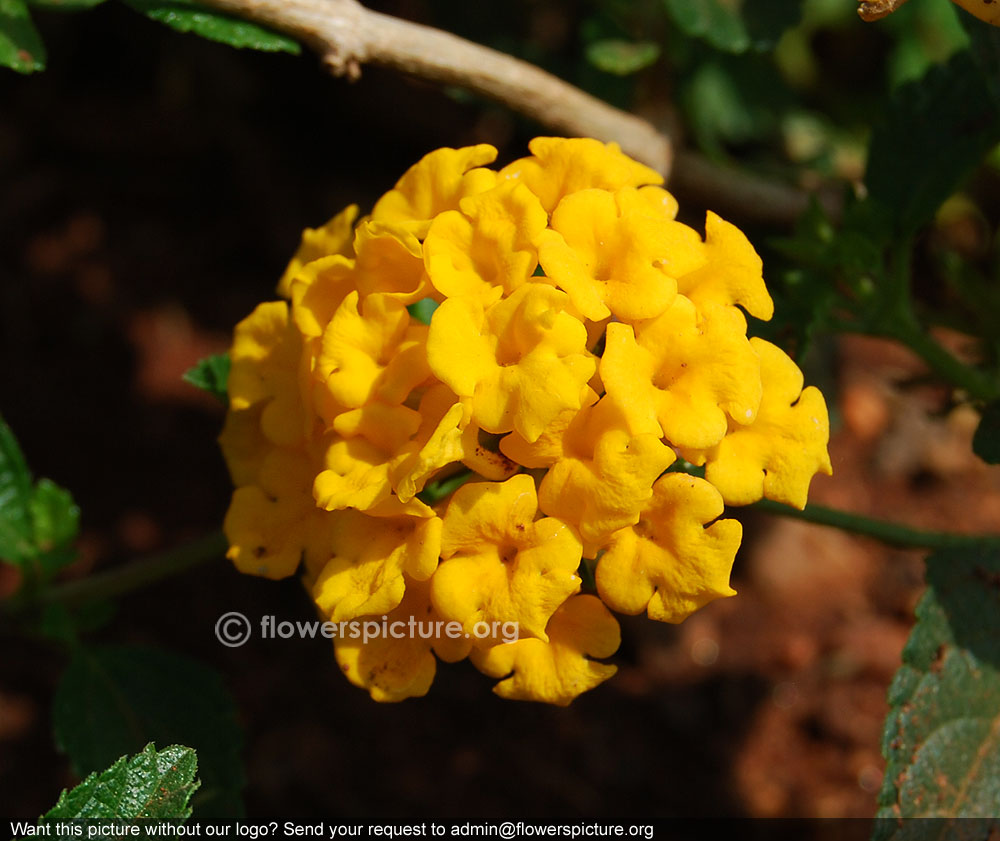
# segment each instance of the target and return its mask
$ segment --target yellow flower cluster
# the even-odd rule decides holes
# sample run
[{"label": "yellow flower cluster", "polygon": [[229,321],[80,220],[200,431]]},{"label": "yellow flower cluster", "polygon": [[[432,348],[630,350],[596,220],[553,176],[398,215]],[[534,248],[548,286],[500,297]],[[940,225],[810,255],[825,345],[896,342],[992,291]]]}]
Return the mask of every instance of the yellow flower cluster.
[{"label": "yellow flower cluster", "polygon": [[[333,621],[419,622],[420,633],[362,641],[345,635],[334,640],[337,661],[348,678],[382,702],[425,694],[434,678],[436,662],[466,659],[498,681],[496,694],[563,705],[611,676],[620,630],[610,610],[676,623],[714,598],[733,595],[728,578],[742,532],[738,521],[720,518],[725,504],[744,505],[765,497],[802,507],[814,472],[829,472],[827,411],[822,396],[778,347],[748,335],[744,313],[767,320],[773,309],[758,256],[740,231],[710,212],[704,238],[674,218],[678,207],[657,173],[625,156],[617,146],[588,139],[536,138],[530,155],[496,171],[486,168],[497,153],[490,145],[438,150],[424,157],[360,220],[353,205],[304,239],[278,286],[281,301],[262,304],[236,328],[229,382],[230,411],[220,440],[236,486],[225,524],[231,559],[242,572],[278,578],[302,573],[321,614]],[[704,467],[705,479],[667,469],[679,458]],[[501,640],[500,627],[519,629],[517,642]],[[415,316],[434,308],[428,323]]]}]

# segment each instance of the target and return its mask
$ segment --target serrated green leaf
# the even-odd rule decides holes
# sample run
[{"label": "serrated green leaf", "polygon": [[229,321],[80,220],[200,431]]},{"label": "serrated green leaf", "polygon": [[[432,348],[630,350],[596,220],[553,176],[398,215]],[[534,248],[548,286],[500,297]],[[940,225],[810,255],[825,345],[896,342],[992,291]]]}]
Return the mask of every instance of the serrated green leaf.
[{"label": "serrated green leaf", "polygon": [[1000,815],[1000,550],[986,545],[981,548],[943,551],[930,556],[927,563],[928,589],[917,608],[917,622],[903,652],[903,664],[890,690],[891,709],[882,738],[887,768],[879,801],[881,808],[875,837],[897,841],[915,837],[915,829],[893,819],[920,817],[926,818],[993,817]]},{"label": "serrated green leaf", "polygon": [[0,560],[18,563],[29,559],[33,554],[30,505],[32,494],[32,478],[19,445],[11,430],[0,415]]},{"label": "serrated green leaf", "polygon": [[297,55],[302,51],[300,45],[293,39],[244,20],[215,12],[186,0],[123,0],[127,5],[153,19],[182,32],[191,32],[211,40],[239,48],[248,48],[272,52],[286,52]]},{"label": "serrated green leaf", "polygon": [[997,109],[987,106],[991,97],[986,81],[967,50],[957,54],[946,64],[932,67],[920,80],[902,85],[894,94],[888,106],[885,121],[873,131],[865,180],[870,200],[886,209],[895,222],[894,238],[908,236],[933,217],[935,211],[1000,139],[1000,120]]},{"label": "serrated green leaf", "polygon": [[191,815],[190,798],[200,784],[195,778],[198,766],[196,752],[190,748],[174,745],[157,752],[153,744],[148,744],[143,751],[132,757],[123,756],[103,772],[95,772],[74,788],[63,792],[57,804],[41,818],[41,822],[75,820],[112,820],[131,821],[142,819],[184,821]]},{"label": "serrated green leaf", "polygon": [[743,21],[735,4],[726,0],[664,0],[668,12],[683,32],[690,36],[702,38],[716,48],[730,53],[743,53],[750,47],[751,40]]},{"label": "serrated green leaf", "polygon": [[242,814],[241,791],[244,779],[240,756],[242,737],[236,722],[236,707],[216,671],[196,661],[150,646],[111,646],[96,648],[79,648],[62,678],[54,699],[53,718],[56,741],[69,756],[76,772],[81,776],[108,765],[118,755],[134,752],[149,741],[188,744],[198,752],[202,784],[196,805],[199,817],[237,817]]},{"label": "serrated green leaf", "polygon": [[655,42],[646,41],[634,42],[621,39],[605,39],[589,44],[586,49],[586,58],[592,65],[605,72],[625,76],[635,73],[655,63],[661,53],[659,47]]},{"label": "serrated green leaf", "polygon": [[231,363],[228,353],[223,353],[210,356],[200,361],[183,375],[184,381],[211,394],[221,401],[224,405],[228,405],[228,393],[227,386]]},{"label": "serrated green leaf", "polygon": [[26,3],[22,0],[0,0],[0,64],[21,73],[29,73],[45,69],[46,53],[40,37],[31,20]]},{"label": "serrated green leaf", "polygon": [[984,461],[990,464],[1000,464],[1000,399],[987,405],[985,409],[973,438],[973,451]]}]

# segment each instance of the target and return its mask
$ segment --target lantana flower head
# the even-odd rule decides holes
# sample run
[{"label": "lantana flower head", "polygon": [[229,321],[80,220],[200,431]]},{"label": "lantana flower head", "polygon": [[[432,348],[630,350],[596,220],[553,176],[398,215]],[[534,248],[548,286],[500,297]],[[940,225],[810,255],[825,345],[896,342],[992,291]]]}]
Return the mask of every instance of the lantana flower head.
[{"label": "lantana flower head", "polygon": [[747,315],[766,320],[774,313],[758,256],[740,230],[709,212],[703,235],[676,220],[677,204],[655,172],[625,156],[616,144],[587,139],[535,138],[529,156],[492,171],[496,150],[487,145],[433,151],[415,165],[361,219],[353,205],[318,229],[307,229],[277,288],[281,300],[262,304],[236,327],[229,385],[230,409],[220,441],[236,488],[224,526],[238,570],[277,579],[300,573],[323,620],[405,633],[336,635],[335,658],[349,680],[381,702],[426,694],[440,661],[471,660],[502,697],[563,705],[612,676],[620,634],[612,611],[676,623],[714,599],[731,596],[730,572],[743,532],[724,508],[768,498],[803,507],[812,475],[829,471],[827,410],[822,397],[781,349],[747,334]]}]

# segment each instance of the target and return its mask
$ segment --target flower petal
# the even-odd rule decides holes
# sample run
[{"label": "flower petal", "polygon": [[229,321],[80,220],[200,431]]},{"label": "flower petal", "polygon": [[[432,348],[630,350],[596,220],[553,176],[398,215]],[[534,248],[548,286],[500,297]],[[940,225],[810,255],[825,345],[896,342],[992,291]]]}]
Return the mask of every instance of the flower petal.
[{"label": "flower petal", "polygon": [[678,277],[678,291],[690,298],[699,308],[709,305],[739,305],[756,318],[768,320],[773,316],[774,306],[762,276],[762,261],[741,230],[709,211],[706,219],[705,264]]},{"label": "flower petal", "polygon": [[633,431],[653,432],[658,428],[674,446],[697,448],[713,446],[727,433],[727,416],[745,424],[753,421],[761,399],[760,362],[745,334],[747,324],[741,313],[733,307],[716,307],[701,314],[687,298],[679,295],[670,308],[658,318],[635,327],[615,323],[608,325],[606,346],[601,365],[601,374],[610,394],[622,407]]},{"label": "flower petal", "polygon": [[670,259],[685,262],[682,255],[690,248],[701,248],[700,239],[688,228],[675,222],[664,222],[647,213],[635,210],[622,216],[614,195],[603,190],[587,188],[564,198],[552,214],[551,227],[538,236],[539,260],[548,279],[569,294],[575,307],[588,319],[598,321],[613,314],[629,322],[656,317],[671,304],[678,285],[665,266]]},{"label": "flower petal", "polygon": [[833,474],[828,452],[829,424],[827,409],[822,394],[814,387],[802,388],[804,376],[787,354],[764,340],[753,338],[751,342],[761,361],[763,396],[755,421],[745,426],[734,425],[718,445],[706,453],[706,478],[720,490],[727,503],[735,505],[749,504],[765,497],[801,508],[805,507],[810,481],[816,473]]},{"label": "flower petal", "polygon": [[597,188],[613,191],[623,187],[638,187],[645,184],[658,185],[664,181],[660,174],[623,154],[617,143],[605,143],[589,138],[537,137],[528,144],[533,156],[517,160],[502,169],[499,174],[500,178],[524,183],[540,199],[545,210],[551,213],[563,197],[587,188]]},{"label": "flower petal", "polygon": [[432,600],[441,615],[461,622],[465,631],[482,639],[484,635],[475,631],[477,623],[486,623],[495,638],[502,623],[517,622],[522,636],[530,635],[545,639],[545,625],[558,606],[579,589],[581,580],[576,574],[582,553],[579,539],[570,527],[551,517],[536,521],[537,499],[533,480],[522,473],[503,483],[477,483],[464,485],[454,493],[445,515],[442,539],[442,562],[432,581]]},{"label": "flower petal", "polygon": [[640,522],[615,534],[607,551],[599,560],[595,576],[600,597],[612,609],[629,615],[647,610],[649,618],[676,624],[705,604],[717,598],[736,594],[728,583],[733,560],[741,541],[742,527],[736,520],[716,520],[724,511],[723,498],[712,485],[699,478],[677,473],[664,475],[654,486],[652,500],[643,510]]},{"label": "flower petal", "polygon": [[547,627],[548,643],[538,639],[525,639],[471,651],[471,658],[478,669],[489,676],[504,679],[494,687],[495,694],[508,699],[538,701],[562,706],[611,677],[618,669],[612,665],[595,662],[593,658],[610,657],[620,645],[620,630],[615,619],[598,599],[591,595],[577,595],[569,598],[553,615]]},{"label": "flower petal", "polygon": [[324,225],[318,229],[307,228],[303,231],[299,247],[286,268],[277,286],[277,294],[286,299],[291,297],[291,285],[293,280],[303,267],[317,259],[334,255],[352,256],[353,226],[359,210],[358,205],[350,205],[331,219]]},{"label": "flower petal", "polygon": [[[373,700],[381,702],[397,702],[410,697],[421,697],[427,693],[435,675],[436,668],[435,653],[446,662],[455,662],[466,657],[471,646],[460,632],[456,637],[447,635],[451,629],[434,611],[429,596],[429,583],[406,579],[404,596],[398,607],[385,616],[366,617],[380,632],[366,640],[363,635],[365,627],[363,622],[355,637],[349,629],[347,634],[338,634],[334,643],[337,662],[351,683],[368,690]],[[399,636],[392,635],[393,623],[401,623],[395,628],[406,631]],[[383,626],[390,632],[380,633]]]},{"label": "flower petal", "polygon": [[227,387],[230,405],[233,410],[246,409],[260,402],[265,403],[261,419],[262,432],[271,442],[284,446],[291,446],[301,441],[305,433],[306,417],[302,394],[303,384],[300,365],[304,360],[301,336],[289,320],[287,302],[281,301],[261,304],[235,328],[233,345],[230,352],[231,366]]},{"label": "flower petal", "polygon": [[320,610],[334,622],[390,612],[400,604],[405,590],[404,573],[416,580],[427,580],[437,567],[440,549],[442,521],[438,518],[374,518],[359,512],[349,510],[337,513],[337,527],[331,542],[331,558],[322,570],[312,589],[312,596]]},{"label": "flower petal", "polygon": [[448,297],[464,296],[477,298],[486,306],[505,294],[509,294],[527,282],[537,266],[537,253],[532,241],[547,225],[547,215],[536,197],[524,185],[508,183],[482,194],[465,198],[461,202],[462,212],[450,211],[440,214],[431,225],[424,244],[425,261],[431,282],[440,293]]},{"label": "flower petal", "polygon": [[563,441],[563,455],[549,470],[542,481],[539,493],[540,507],[547,515],[559,518],[575,526],[583,539],[585,557],[593,557],[614,531],[639,521],[641,507],[651,498],[654,480],[675,460],[674,452],[659,440],[657,435],[645,434],[633,435],[628,431],[621,410],[607,396],[594,406],[580,413],[566,431]]},{"label": "flower petal", "polygon": [[434,312],[426,349],[430,370],[460,396],[472,398],[473,420],[488,433],[504,433],[516,428],[528,441],[534,441],[563,409],[579,408],[581,389],[596,370],[596,360],[586,349],[587,333],[582,323],[565,310],[569,302],[565,294],[545,284],[529,283],[483,312],[480,304],[464,299],[448,299]]},{"label": "flower petal", "polygon": [[495,185],[497,176],[493,171],[479,168],[493,161],[497,153],[495,148],[486,144],[457,149],[441,148],[426,155],[400,178],[394,188],[380,198],[372,212],[372,221],[395,224],[408,230],[421,239],[426,235],[433,218],[444,211],[458,209],[461,198],[490,190]]}]

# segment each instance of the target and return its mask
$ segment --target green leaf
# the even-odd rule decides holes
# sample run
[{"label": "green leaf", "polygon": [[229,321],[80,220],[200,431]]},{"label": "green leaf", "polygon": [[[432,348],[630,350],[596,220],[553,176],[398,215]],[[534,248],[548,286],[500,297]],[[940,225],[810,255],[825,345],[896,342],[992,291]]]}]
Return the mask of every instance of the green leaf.
[{"label": "green leaf", "polygon": [[34,540],[36,548],[44,555],[56,555],[68,548],[78,533],[80,512],[69,492],[47,479],[41,479],[36,485],[29,504],[33,523]]},{"label": "green leaf", "polygon": [[282,51],[297,55],[302,51],[300,45],[292,39],[241,19],[214,12],[187,0],[123,0],[127,5],[153,19],[182,32],[192,32],[208,39],[239,48],[248,48],[273,52]]},{"label": "green leaf", "polygon": [[438,302],[431,298],[425,298],[407,306],[407,310],[412,317],[424,324],[429,325],[433,314],[439,305]]},{"label": "green leaf", "polygon": [[240,816],[243,812],[240,793],[245,781],[240,757],[242,737],[236,721],[236,706],[223,685],[218,673],[197,661],[156,648],[140,646],[110,646],[78,649],[63,676],[55,696],[53,715],[56,741],[69,756],[75,771],[82,776],[107,765],[118,755],[133,752],[149,741],[183,743],[197,749],[203,784],[196,803],[199,818]]},{"label": "green leaf", "polygon": [[713,46],[726,52],[739,53],[745,52],[750,46],[751,40],[743,21],[735,4],[726,0],[664,0],[668,12],[680,29],[688,35],[704,39]]},{"label": "green leaf", "polygon": [[803,3],[799,0],[744,0],[741,10],[744,24],[750,38],[752,48],[760,51],[772,49],[786,30],[797,25],[801,19]]},{"label": "green leaf", "polygon": [[228,405],[228,399],[227,384],[231,365],[228,353],[223,353],[210,356],[201,360],[183,375],[184,381],[213,395],[225,405]]},{"label": "green leaf", "polygon": [[51,573],[71,562],[76,557],[72,545],[78,532],[80,513],[69,492],[47,479],[42,479],[33,488],[32,477],[20,448],[11,430],[0,416],[0,560],[22,565],[37,561],[43,572]]},{"label": "green leaf", "polygon": [[64,11],[78,11],[92,8],[106,1],[104,0],[28,0],[30,5],[49,10]]},{"label": "green leaf", "polygon": [[474,477],[475,474],[470,471],[464,471],[451,477],[428,483],[425,488],[416,496],[426,504],[432,505],[446,498],[459,487]]},{"label": "green leaf", "polygon": [[22,562],[33,556],[31,513],[30,509],[32,477],[28,469],[22,452],[11,430],[0,415],[0,559],[15,562]]},{"label": "green leaf", "polygon": [[45,69],[46,52],[39,35],[32,23],[25,0],[0,0],[0,64],[21,73],[29,73]]},{"label": "green leaf", "polygon": [[123,756],[103,772],[92,774],[74,788],[63,792],[57,804],[41,818],[42,822],[80,819],[133,821],[138,819],[185,820],[191,815],[190,798],[200,784],[195,778],[198,766],[196,752],[190,748],[174,745],[157,752],[153,744],[148,744],[142,752],[132,757]]},{"label": "green leaf", "polygon": [[[883,752],[887,760],[878,818],[890,819],[918,817],[988,817],[1000,815],[1000,549],[986,545],[975,549],[949,550],[933,554],[927,561],[928,590],[917,607],[917,622],[903,652],[903,663],[889,690],[890,711],[883,736]],[[904,825],[888,819],[877,824],[875,836],[881,839],[914,837]]]},{"label": "green leaf", "polygon": [[634,42],[621,39],[606,39],[590,43],[586,49],[587,60],[600,70],[617,75],[626,76],[637,72],[655,63],[661,53],[659,47],[655,42],[646,41]]},{"label": "green leaf", "polygon": [[58,603],[48,604],[43,607],[35,626],[40,634],[46,638],[72,646],[77,642],[81,634],[91,632],[105,625],[113,619],[116,611],[116,602],[111,600],[85,601],[71,607]]},{"label": "green leaf", "polygon": [[987,405],[985,409],[973,438],[973,451],[984,461],[990,464],[1000,464],[1000,399]]},{"label": "green leaf", "polygon": [[956,55],[946,64],[932,67],[919,81],[908,83],[897,89],[889,103],[885,121],[873,131],[865,180],[871,201],[885,209],[894,219],[894,237],[910,236],[933,216],[937,209],[957,188],[990,148],[1000,141],[1000,121],[997,110],[985,104],[991,102],[989,87],[967,49]]},{"label": "green leaf", "polygon": [[971,54],[979,68],[993,98],[994,107],[1000,107],[1000,29],[986,24],[963,10],[956,9],[961,23],[969,37]]}]

